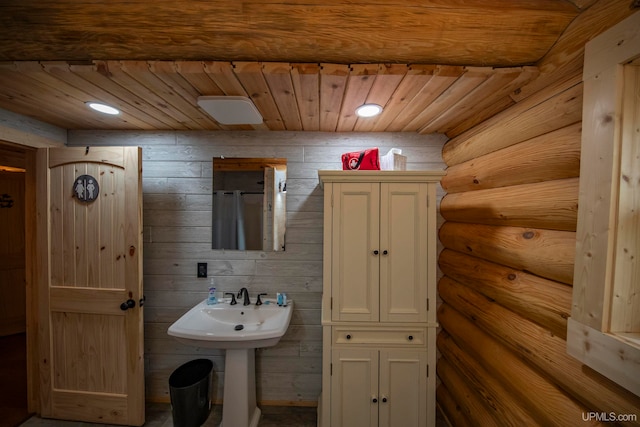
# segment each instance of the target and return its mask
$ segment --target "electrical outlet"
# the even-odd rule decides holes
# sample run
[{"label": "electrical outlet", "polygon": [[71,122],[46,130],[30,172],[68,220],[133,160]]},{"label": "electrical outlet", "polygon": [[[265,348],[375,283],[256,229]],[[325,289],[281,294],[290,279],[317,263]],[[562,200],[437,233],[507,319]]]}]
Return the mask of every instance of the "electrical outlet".
[{"label": "electrical outlet", "polygon": [[200,262],[198,263],[197,264],[197,277],[200,278],[206,278],[207,276],[207,263]]}]

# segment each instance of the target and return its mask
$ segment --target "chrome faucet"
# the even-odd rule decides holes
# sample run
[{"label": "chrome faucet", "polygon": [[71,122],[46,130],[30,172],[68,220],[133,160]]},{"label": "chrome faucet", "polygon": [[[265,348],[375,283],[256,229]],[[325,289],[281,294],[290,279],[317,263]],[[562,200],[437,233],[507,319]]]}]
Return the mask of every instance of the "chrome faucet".
[{"label": "chrome faucet", "polygon": [[250,301],[248,291],[246,287],[242,287],[238,292],[237,296],[239,299],[242,295],[244,297],[243,300],[243,305],[246,306],[251,304]]}]

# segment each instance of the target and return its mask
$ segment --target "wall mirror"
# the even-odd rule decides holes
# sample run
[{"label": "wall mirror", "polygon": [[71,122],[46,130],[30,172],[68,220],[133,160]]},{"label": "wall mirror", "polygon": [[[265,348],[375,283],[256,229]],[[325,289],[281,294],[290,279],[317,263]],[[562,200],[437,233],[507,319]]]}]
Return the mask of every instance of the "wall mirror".
[{"label": "wall mirror", "polygon": [[213,158],[212,230],[212,249],[241,250],[283,251],[285,247],[286,215],[286,159],[280,158]]}]

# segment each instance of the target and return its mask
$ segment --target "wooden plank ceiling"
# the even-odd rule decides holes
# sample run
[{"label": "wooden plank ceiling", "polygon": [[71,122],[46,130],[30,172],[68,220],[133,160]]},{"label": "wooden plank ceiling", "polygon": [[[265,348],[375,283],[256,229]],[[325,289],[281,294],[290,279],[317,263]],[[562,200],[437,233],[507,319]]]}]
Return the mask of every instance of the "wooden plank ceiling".
[{"label": "wooden plank ceiling", "polygon": [[[136,0],[103,2],[70,0],[6,0],[0,3],[0,108],[31,117],[66,129],[211,130],[379,131],[442,132],[453,136],[513,103],[512,94],[538,74],[534,65],[553,45],[572,20],[595,0],[370,0],[366,1],[310,0],[217,0]],[[196,100],[199,95],[250,96],[265,120],[258,126],[222,126],[197,106]],[[380,116],[367,120],[355,117],[354,108],[365,102],[375,102],[386,108]],[[86,108],[85,101],[101,101],[122,109],[120,116],[99,116]]]}]

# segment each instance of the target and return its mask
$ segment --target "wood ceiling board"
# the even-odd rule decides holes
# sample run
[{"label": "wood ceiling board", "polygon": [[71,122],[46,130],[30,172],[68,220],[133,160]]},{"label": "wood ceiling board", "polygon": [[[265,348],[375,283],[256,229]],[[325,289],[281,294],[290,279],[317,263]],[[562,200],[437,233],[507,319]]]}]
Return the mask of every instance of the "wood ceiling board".
[{"label": "wood ceiling board", "polygon": [[444,133],[444,128],[450,123],[463,120],[471,114],[473,110],[480,109],[479,104],[487,105],[495,98],[505,97],[510,91],[500,94],[500,89],[515,79],[523,72],[520,67],[507,69],[493,69],[489,68],[470,70],[466,73],[453,85],[443,93],[421,113],[416,116],[413,122],[422,122],[422,126],[412,130],[421,130],[425,128],[433,129],[434,132]]},{"label": "wood ceiling board", "polygon": [[185,130],[192,129],[183,124],[189,120],[182,113],[172,110],[165,100],[135,79],[126,72],[123,65],[120,61],[104,61],[101,64],[108,78],[123,89],[122,93],[124,97],[128,93],[140,102],[141,108],[157,119],[167,124],[167,129]]},{"label": "wood ceiling board", "polygon": [[348,79],[338,120],[337,131],[353,131],[358,118],[355,112],[356,108],[364,104],[375,81],[378,72],[378,68],[377,64],[354,64],[351,67]]},{"label": "wood ceiling board", "polygon": [[280,115],[284,123],[284,129],[298,131],[303,129],[293,83],[292,78],[292,66],[288,63],[262,63],[263,73]]},{"label": "wood ceiling board", "polygon": [[[90,113],[83,100],[79,100],[63,92],[59,89],[62,84],[57,85],[55,80],[45,74],[39,63],[29,62],[12,65],[14,67],[3,67],[0,71],[0,81],[7,86],[6,94],[8,95],[8,109],[13,111],[13,103],[31,104],[31,112],[36,107],[39,116],[47,117],[53,122],[66,122],[70,128],[92,128],[106,126],[98,115]],[[116,121],[107,124],[120,128]],[[67,117],[75,118],[72,122]],[[46,82],[40,81],[44,79]]]},{"label": "wood ceiling board", "polygon": [[385,106],[385,110],[377,119],[372,131],[387,131],[394,122],[413,98],[418,91],[421,90],[432,77],[438,66],[433,65],[410,65],[406,74]]},{"label": "wood ceiling board", "polygon": [[378,64],[378,73],[365,102],[377,104],[383,107],[383,111],[381,115],[369,118],[358,118],[354,130],[360,132],[372,131],[375,127],[378,121],[385,113],[385,108],[393,94],[397,90],[398,86],[408,71],[408,66],[405,64]]},{"label": "wood ceiling board", "polygon": [[166,86],[166,93],[172,95],[166,99],[173,100],[172,104],[182,111],[187,113],[191,119],[199,123],[202,129],[219,129],[220,125],[197,105],[198,96],[203,95],[178,73],[175,62],[171,61],[147,61],[149,72],[156,77],[158,81],[153,80],[154,83],[163,82]]},{"label": "wood ceiling board", "polygon": [[200,95],[207,96],[221,96],[225,94],[220,88],[210,77],[206,72],[204,63],[201,61],[175,61],[175,70],[188,82],[189,82]]},{"label": "wood ceiling board", "polygon": [[204,130],[216,125],[214,121],[197,107],[195,100],[191,101],[186,99],[178,92],[179,86],[175,86],[169,85],[164,81],[150,69],[150,63],[147,61],[128,61],[124,62],[119,62],[120,69],[130,77],[139,83],[139,88],[147,91],[153,95],[157,108],[162,109],[179,121],[184,128],[196,130]]},{"label": "wood ceiling board", "polygon": [[467,70],[467,68],[456,66],[437,66],[433,74],[429,80],[425,82],[424,86],[415,92],[413,96],[402,111],[401,115],[397,117],[393,124],[386,129],[389,131],[404,131],[415,116],[419,114],[433,102],[444,91],[460,78]]},{"label": "wood ceiling board", "polygon": [[321,64],[320,73],[320,131],[326,131],[333,132],[337,130],[338,121],[344,95],[350,70],[349,65],[331,64]]},{"label": "wood ceiling board", "polygon": [[262,71],[262,64],[258,62],[233,62],[233,70],[235,75],[254,104],[261,113],[263,117],[265,125],[272,130],[285,130],[284,123],[277,108],[276,104]]},{"label": "wood ceiling board", "polygon": [[303,130],[312,131],[316,131],[320,130],[320,113],[319,106],[320,94],[319,90],[320,78],[319,76],[320,68],[319,64],[292,64],[291,75],[298,106],[300,113],[300,117]]},{"label": "wood ceiling board", "polygon": [[457,104],[452,108],[442,112],[436,119],[419,131],[419,133],[426,133],[437,132],[449,135],[453,128],[465,126],[472,127],[487,118],[487,112],[491,112],[496,105],[510,105],[512,102],[503,103],[502,99],[508,97],[539,74],[536,68],[532,67],[515,67],[517,68],[496,69],[493,75],[477,88],[468,94]]},{"label": "wood ceiling board", "polygon": [[[79,86],[84,86],[85,82],[95,87],[95,91],[92,91],[96,100],[104,102],[126,112],[137,119],[137,123],[134,119],[133,124],[139,123],[141,128],[146,129],[172,129],[171,125],[156,115],[152,115],[155,110],[149,107],[147,100],[136,96],[109,78],[108,66],[103,62],[97,62],[96,64],[90,65],[70,65],[69,70],[72,76],[68,76],[70,84],[76,80],[75,84]],[[147,127],[142,127],[142,123],[146,123]]]},{"label": "wood ceiling board", "polygon": [[[106,119],[108,117],[109,122],[113,122],[118,120],[122,121],[121,129],[128,129],[137,128],[143,130],[152,130],[161,124],[143,112],[109,93],[99,86],[95,85],[89,81],[79,78],[77,74],[73,72],[72,68],[78,69],[83,68],[92,73],[96,73],[94,66],[71,66],[66,63],[48,63],[41,64],[44,71],[57,79],[57,84],[64,85],[60,88],[67,93],[73,93],[73,91],[78,91],[78,99],[84,99],[86,102],[91,101],[104,103],[120,110],[120,114],[113,116],[102,116]],[[92,114],[99,114],[91,111]]]}]

